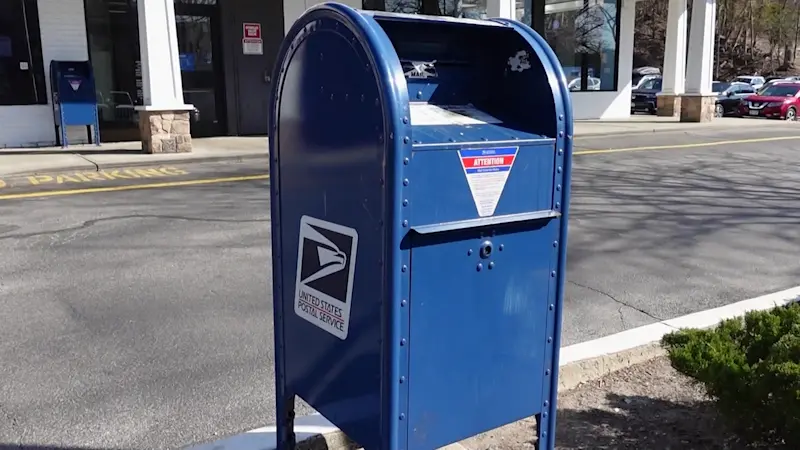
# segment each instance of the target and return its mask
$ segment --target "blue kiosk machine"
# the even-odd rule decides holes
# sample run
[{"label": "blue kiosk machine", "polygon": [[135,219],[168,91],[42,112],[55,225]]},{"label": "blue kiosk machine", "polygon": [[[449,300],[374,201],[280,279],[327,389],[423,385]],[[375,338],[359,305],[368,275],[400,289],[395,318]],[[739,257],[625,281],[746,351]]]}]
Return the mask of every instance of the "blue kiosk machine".
[{"label": "blue kiosk machine", "polygon": [[270,126],[273,295],[275,332],[278,450],[294,449],[295,396],[299,396],[366,450],[432,450],[527,417],[537,416],[539,449],[553,449],[554,441],[573,123],[569,95],[561,65],[545,41],[529,27],[512,19],[474,20],[361,11],[336,3],[311,7],[288,31],[274,70]]},{"label": "blue kiosk machine", "polygon": [[52,102],[57,144],[64,148],[69,147],[68,136],[66,126],[85,126],[89,140],[99,146],[100,145],[98,108],[95,82],[91,65],[89,61],[59,61],[53,60],[50,65],[50,80],[52,96]]}]

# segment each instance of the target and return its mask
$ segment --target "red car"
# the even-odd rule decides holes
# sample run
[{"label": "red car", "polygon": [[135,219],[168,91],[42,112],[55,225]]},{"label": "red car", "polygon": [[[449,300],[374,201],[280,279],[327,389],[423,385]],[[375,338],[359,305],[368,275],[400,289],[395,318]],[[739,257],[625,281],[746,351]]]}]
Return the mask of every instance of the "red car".
[{"label": "red car", "polygon": [[797,119],[798,112],[800,111],[800,82],[780,82],[767,87],[762,91],[755,95],[748,96],[742,100],[739,106],[739,115],[746,116],[760,117],[793,121]]}]

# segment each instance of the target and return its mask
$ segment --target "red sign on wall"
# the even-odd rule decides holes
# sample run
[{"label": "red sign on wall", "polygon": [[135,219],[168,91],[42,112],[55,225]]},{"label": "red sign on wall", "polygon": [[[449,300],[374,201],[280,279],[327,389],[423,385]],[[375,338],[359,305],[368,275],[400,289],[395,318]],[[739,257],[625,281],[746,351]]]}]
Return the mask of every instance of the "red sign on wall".
[{"label": "red sign on wall", "polygon": [[246,55],[263,55],[263,45],[261,23],[243,23],[242,52]]},{"label": "red sign on wall", "polygon": [[243,23],[243,39],[262,39],[261,27],[261,23]]}]

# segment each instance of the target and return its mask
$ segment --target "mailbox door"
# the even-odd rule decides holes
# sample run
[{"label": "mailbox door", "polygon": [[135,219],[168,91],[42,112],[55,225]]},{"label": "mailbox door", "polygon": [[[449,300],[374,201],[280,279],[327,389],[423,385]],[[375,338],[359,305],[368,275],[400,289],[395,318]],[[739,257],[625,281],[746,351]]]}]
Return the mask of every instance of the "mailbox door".
[{"label": "mailbox door", "polygon": [[[512,146],[489,143],[463,148],[448,146],[420,149],[415,148],[409,170],[412,213],[410,217],[411,227],[417,227],[443,223],[537,212],[542,213],[556,210],[553,199],[556,150],[552,139],[540,142],[525,142]],[[494,167],[481,167],[476,164],[495,164]],[[484,157],[477,156],[483,153],[495,153]]]},{"label": "mailbox door", "polygon": [[546,350],[548,307],[552,302],[551,273],[554,269],[557,249],[553,247],[558,235],[560,218],[551,218],[482,228],[412,235],[410,315],[409,448],[435,448],[537,413],[542,410],[544,371],[550,364]]}]

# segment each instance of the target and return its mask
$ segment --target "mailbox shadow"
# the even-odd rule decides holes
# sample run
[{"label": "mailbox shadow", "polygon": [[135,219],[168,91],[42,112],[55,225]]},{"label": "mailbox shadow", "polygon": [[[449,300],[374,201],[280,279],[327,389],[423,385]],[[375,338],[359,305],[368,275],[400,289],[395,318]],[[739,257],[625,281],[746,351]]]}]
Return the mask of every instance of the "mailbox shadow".
[{"label": "mailbox shadow", "polygon": [[[642,154],[625,158],[618,154],[607,157],[575,158],[573,173],[568,266],[575,267],[588,260],[626,254],[632,257],[649,256],[641,259],[637,271],[658,272],[668,265],[681,268],[693,268],[700,262],[709,267],[730,267],[731,250],[738,256],[744,254],[757,254],[768,248],[772,258],[794,258],[800,241],[800,228],[793,226],[800,221],[800,176],[790,169],[796,165],[790,158],[788,145],[786,154],[772,152],[743,154],[710,149],[703,154],[684,153],[677,158],[673,151]],[[689,260],[686,252],[706,243],[711,243],[723,248],[715,252],[694,253]],[[769,144],[771,149],[781,144]],[[715,151],[722,155],[708,155]],[[780,271],[779,264],[772,268]]]},{"label": "mailbox shadow", "polygon": [[579,410],[558,410],[556,448],[563,449],[595,448],[600,449],[672,449],[676,448],[715,449],[744,448],[724,425],[711,401],[676,402],[644,396],[623,396],[609,393],[606,397],[607,409],[594,408]]}]

